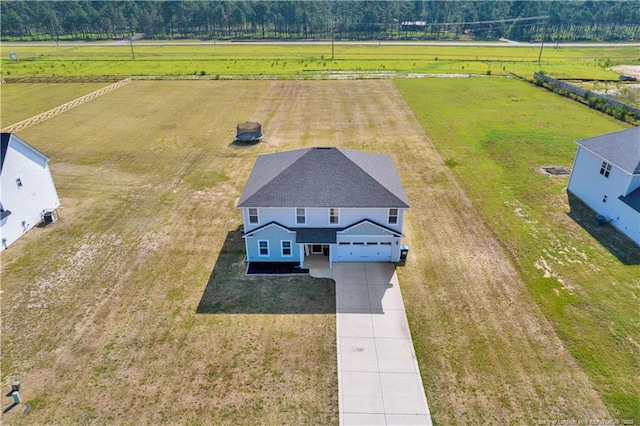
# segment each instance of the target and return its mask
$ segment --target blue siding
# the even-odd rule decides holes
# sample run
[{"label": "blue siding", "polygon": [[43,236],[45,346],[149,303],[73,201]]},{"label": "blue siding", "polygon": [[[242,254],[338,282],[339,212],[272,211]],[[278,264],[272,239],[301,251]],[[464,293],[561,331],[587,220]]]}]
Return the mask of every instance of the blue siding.
[{"label": "blue siding", "polygon": [[[295,242],[295,232],[289,232],[276,225],[273,225],[261,230],[246,238],[247,259],[252,262],[300,262],[300,251],[299,247]],[[259,256],[259,241],[268,240],[269,256]],[[282,252],[281,241],[291,241],[291,256],[282,256]]]}]

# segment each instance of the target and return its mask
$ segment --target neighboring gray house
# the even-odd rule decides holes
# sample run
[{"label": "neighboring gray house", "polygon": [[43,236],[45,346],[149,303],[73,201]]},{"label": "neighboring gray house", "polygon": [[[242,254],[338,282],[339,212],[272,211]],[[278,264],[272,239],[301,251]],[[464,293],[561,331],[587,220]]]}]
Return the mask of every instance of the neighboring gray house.
[{"label": "neighboring gray house", "polygon": [[578,148],[568,186],[568,190],[626,235],[640,245],[640,127],[633,128],[578,141]]},{"label": "neighboring gray house", "polygon": [[334,261],[366,261],[395,262],[399,260],[404,216],[409,204],[393,161],[390,156],[332,147],[315,147],[259,156],[237,205],[242,210],[247,261],[252,262],[295,262],[303,266],[305,257],[311,255],[327,255],[330,267]]},{"label": "neighboring gray house", "polygon": [[1,155],[0,160],[0,180],[1,184],[0,201],[0,250],[4,250],[34,226],[42,222],[47,212],[52,212],[60,206],[60,201],[48,165],[49,158],[33,147],[12,133],[1,133],[0,138]]}]

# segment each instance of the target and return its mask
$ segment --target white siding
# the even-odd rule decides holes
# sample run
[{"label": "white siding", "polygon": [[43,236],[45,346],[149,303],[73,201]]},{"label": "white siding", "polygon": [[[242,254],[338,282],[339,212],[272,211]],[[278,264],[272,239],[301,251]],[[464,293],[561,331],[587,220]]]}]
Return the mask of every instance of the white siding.
[{"label": "white siding", "polygon": [[[1,245],[2,250],[16,240],[34,226],[41,222],[43,210],[59,208],[60,203],[48,165],[47,159],[24,143],[12,136],[8,146],[2,170],[1,189],[1,201],[4,209],[11,211],[10,215],[1,221],[0,236],[5,241],[5,245]],[[17,186],[16,179],[20,179],[22,186]]]},{"label": "white siding", "polygon": [[597,155],[579,146],[567,189],[584,202],[596,212],[611,220],[611,224],[640,245],[640,214],[618,199],[622,195],[627,195],[640,185],[640,177],[631,175],[613,164],[608,177],[601,175],[600,170],[604,159]]},{"label": "white siding", "polygon": [[640,187],[640,175],[633,175],[633,176],[626,190],[624,195],[627,195],[632,192],[639,187]]},{"label": "white siding", "polygon": [[[618,197],[624,195],[631,179],[631,175],[613,164],[608,178],[600,174],[600,170],[603,160],[602,158],[583,148],[579,147],[574,164],[568,187],[569,190],[588,205],[596,212],[605,216],[608,218],[617,217],[620,209]],[[604,200],[606,195],[606,203]]]},{"label": "white siding", "polygon": [[640,246],[640,214],[627,205],[616,199],[619,208],[618,213],[611,224],[633,240]]}]

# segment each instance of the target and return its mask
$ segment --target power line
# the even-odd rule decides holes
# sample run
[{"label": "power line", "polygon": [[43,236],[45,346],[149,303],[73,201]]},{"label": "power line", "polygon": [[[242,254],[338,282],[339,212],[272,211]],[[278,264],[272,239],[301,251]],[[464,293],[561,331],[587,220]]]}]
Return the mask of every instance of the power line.
[{"label": "power line", "polygon": [[538,20],[544,20],[549,19],[549,15],[542,15],[540,16],[529,17],[523,18],[511,18],[498,20],[476,21],[459,22],[447,23],[431,23],[427,25],[469,25],[484,24],[503,23]]}]

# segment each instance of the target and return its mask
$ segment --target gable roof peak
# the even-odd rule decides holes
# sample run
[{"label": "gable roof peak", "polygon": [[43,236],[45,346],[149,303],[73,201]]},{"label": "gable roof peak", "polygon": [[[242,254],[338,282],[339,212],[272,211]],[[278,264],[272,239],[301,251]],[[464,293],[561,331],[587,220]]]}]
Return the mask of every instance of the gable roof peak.
[{"label": "gable roof peak", "polygon": [[2,132],[0,135],[0,172],[1,174],[4,164],[5,160],[9,147],[12,142],[23,146],[27,149],[33,152],[36,156],[40,157],[44,161],[49,161],[49,157],[44,154],[34,147],[29,144],[25,141],[20,138],[14,133],[10,133]]}]

